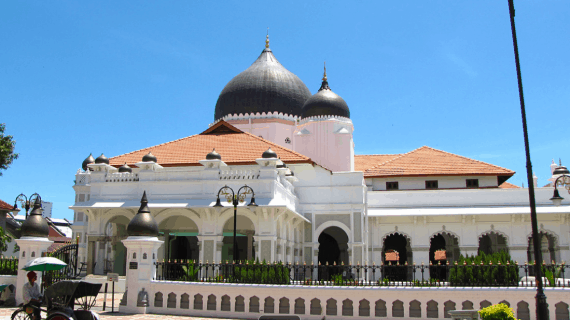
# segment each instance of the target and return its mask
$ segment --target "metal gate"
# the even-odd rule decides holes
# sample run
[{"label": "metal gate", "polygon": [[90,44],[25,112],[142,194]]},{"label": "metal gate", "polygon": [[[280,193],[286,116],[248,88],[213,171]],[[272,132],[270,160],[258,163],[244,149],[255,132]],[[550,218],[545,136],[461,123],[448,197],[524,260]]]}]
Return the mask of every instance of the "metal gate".
[{"label": "metal gate", "polygon": [[78,245],[77,240],[75,244],[69,244],[59,248],[51,253],[47,253],[47,255],[59,259],[67,264],[67,266],[60,270],[54,271],[46,271],[43,276],[42,286],[46,288],[53,284],[62,280],[68,280],[77,279],[79,275],[77,265],[78,267]]}]

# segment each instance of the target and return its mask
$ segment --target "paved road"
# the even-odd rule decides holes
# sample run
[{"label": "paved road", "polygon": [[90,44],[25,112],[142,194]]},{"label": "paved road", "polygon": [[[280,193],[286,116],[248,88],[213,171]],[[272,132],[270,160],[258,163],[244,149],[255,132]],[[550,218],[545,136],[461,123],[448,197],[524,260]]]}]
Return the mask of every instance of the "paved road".
[{"label": "paved road", "polygon": [[[106,307],[107,305],[106,311],[102,311],[103,301],[102,294],[97,300],[95,305],[92,310],[93,310],[99,314],[102,320],[215,320],[212,318],[203,318],[183,316],[159,315],[133,315],[118,313],[111,313],[111,299],[112,298],[108,297]],[[9,320],[12,313],[18,308],[0,308],[0,320]],[[115,311],[118,311],[119,301],[120,303],[120,297],[116,297],[115,302]],[[45,319],[46,315],[44,312],[42,315],[42,319]],[[218,320],[220,318],[215,318]]]}]

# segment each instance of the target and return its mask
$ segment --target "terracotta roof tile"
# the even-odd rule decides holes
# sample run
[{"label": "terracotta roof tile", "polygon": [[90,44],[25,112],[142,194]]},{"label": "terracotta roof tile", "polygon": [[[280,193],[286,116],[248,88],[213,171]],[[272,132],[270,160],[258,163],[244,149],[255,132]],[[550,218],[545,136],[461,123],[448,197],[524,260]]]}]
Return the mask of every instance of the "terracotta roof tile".
[{"label": "terracotta roof tile", "polygon": [[200,134],[195,135],[110,158],[110,165],[118,167],[125,163],[132,165],[141,161],[142,157],[150,152],[157,157],[159,164],[163,166],[192,166],[199,165],[199,161],[206,159],[206,155],[214,148],[222,157],[222,161],[230,165],[255,164],[255,160],[261,157],[262,153],[270,147],[285,163],[314,163],[310,158],[249,133],[241,131],[224,121],[220,121]]},{"label": "terracotta roof tile", "polygon": [[356,155],[354,160],[355,164],[355,171],[365,171],[374,167],[380,164],[393,159],[401,155],[402,154],[385,154],[383,155]]},{"label": "terracotta roof tile", "polygon": [[364,177],[380,177],[403,176],[430,176],[453,175],[485,175],[512,176],[515,172],[498,166],[435,149],[425,146],[400,155],[388,155],[396,157],[379,158],[379,160],[384,162],[379,163],[375,166],[364,171]]},{"label": "terracotta roof tile", "polygon": [[499,184],[499,188],[509,189],[516,188],[522,188],[520,187],[515,185],[507,182],[503,182],[500,186]]},{"label": "terracotta roof tile", "polygon": [[0,201],[0,209],[3,210],[9,210],[11,211],[13,207],[13,205],[11,205],[1,200]]}]

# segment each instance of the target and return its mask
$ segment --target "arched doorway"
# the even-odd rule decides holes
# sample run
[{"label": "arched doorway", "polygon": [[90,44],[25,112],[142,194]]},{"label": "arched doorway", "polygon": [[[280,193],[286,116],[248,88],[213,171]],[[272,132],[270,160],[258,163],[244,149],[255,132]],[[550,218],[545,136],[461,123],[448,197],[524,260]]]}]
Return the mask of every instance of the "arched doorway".
[{"label": "arched doorway", "polygon": [[164,259],[169,260],[192,260],[197,261],[199,260],[198,233],[198,227],[194,221],[185,216],[171,216],[162,221],[159,225],[159,230],[164,236],[165,245],[164,248]]},{"label": "arched doorway", "polygon": [[[382,250],[382,261],[385,266],[383,276],[393,281],[405,281],[412,278],[412,254],[411,245],[409,239],[400,233],[395,233],[385,237]],[[408,267],[405,267],[407,262]]]},{"label": "arched doorway", "polygon": [[430,267],[430,278],[438,279],[443,281],[447,279],[446,267],[438,267],[438,265],[446,265],[447,263],[452,264],[458,258],[460,253],[459,248],[459,240],[453,235],[446,232],[442,232],[430,238],[430,246],[429,259],[433,267]]},{"label": "arched doorway", "polygon": [[237,256],[234,260],[233,253],[233,242],[234,222],[234,218],[232,217],[225,222],[223,229],[223,234],[222,261],[236,261],[253,260],[255,257],[254,237],[255,231],[255,227],[252,221],[248,217],[239,215],[238,214],[236,224],[237,252]]},{"label": "arched doorway", "polygon": [[[341,265],[343,264],[348,265],[349,261],[348,250],[348,236],[344,230],[338,227],[334,226],[333,227],[329,227],[322,231],[318,239],[319,243],[318,260],[322,267],[319,269],[319,279],[326,280],[330,280],[331,276],[343,272]],[[327,267],[327,263],[330,266],[334,266],[335,264],[340,267]]]},{"label": "arched doorway", "polygon": [[507,240],[505,236],[501,234],[494,232],[489,232],[491,233],[481,235],[479,238],[479,245],[478,252],[479,254],[484,253],[488,255],[498,252],[504,251],[508,251]]},{"label": "arched doorway", "polygon": [[116,215],[108,221],[105,230],[105,237],[106,241],[105,250],[105,256],[103,268],[103,273],[117,273],[121,276],[126,276],[126,255],[127,253],[126,248],[121,241],[129,237],[126,230],[129,223],[130,219],[122,215]]},{"label": "arched doorway", "polygon": [[[539,232],[539,241],[541,245],[542,260],[548,264],[552,263],[556,263],[558,261],[557,256],[557,249],[556,238],[552,235],[545,232]],[[528,239],[527,255],[529,263],[535,261],[534,252],[534,244],[531,235]]]}]

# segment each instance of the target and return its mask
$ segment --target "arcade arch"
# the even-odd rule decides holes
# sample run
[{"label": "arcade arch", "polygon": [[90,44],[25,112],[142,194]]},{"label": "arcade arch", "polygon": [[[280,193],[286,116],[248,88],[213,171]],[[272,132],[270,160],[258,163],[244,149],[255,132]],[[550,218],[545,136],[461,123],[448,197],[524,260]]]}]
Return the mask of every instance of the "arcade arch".
[{"label": "arcade arch", "polygon": [[508,243],[506,235],[495,231],[490,231],[492,232],[487,232],[482,234],[479,238],[479,243],[478,252],[479,254],[484,253],[488,255],[494,253],[502,251],[508,251]]},{"label": "arcade arch", "polygon": [[390,268],[389,265],[406,265],[404,264],[412,265],[413,257],[411,246],[411,240],[408,236],[399,232],[395,232],[388,235],[383,238],[382,257],[382,261],[384,265],[388,265],[388,267],[384,270],[387,278],[397,281],[405,281],[412,278],[412,269],[402,272],[402,268]]},{"label": "arcade arch", "polygon": [[[433,278],[442,280],[447,279],[447,274],[444,268],[435,267],[436,265],[440,264],[444,265],[449,262],[451,264],[459,258],[460,253],[458,236],[446,231],[441,231],[434,234],[430,237],[430,243],[429,260],[434,267],[430,268],[430,277]],[[445,253],[445,257],[444,259],[440,253],[436,258],[436,251],[441,251],[442,249]]]},{"label": "arcade arch", "polygon": [[[187,216],[179,215],[172,215],[164,218],[159,224],[159,230],[164,236],[165,243],[162,255],[166,260],[199,260],[199,249],[197,236],[199,232],[199,229],[197,225],[192,219]],[[159,252],[159,258],[161,255]]]},{"label": "arcade arch", "polygon": [[[559,253],[558,243],[556,235],[552,233],[545,231],[540,231],[539,234],[540,249],[542,253],[542,260],[548,263],[556,262],[560,260],[558,257]],[[528,242],[527,253],[528,262],[535,261],[534,249],[534,245],[531,234],[527,239]]]},{"label": "arcade arch", "polygon": [[126,275],[126,257],[127,251],[121,240],[128,238],[127,227],[131,219],[121,214],[112,217],[108,220],[105,226],[105,257],[103,269],[104,273],[112,272],[113,273],[117,273],[121,276]]},{"label": "arcade arch", "polygon": [[222,230],[223,236],[222,261],[236,261],[251,260],[255,258],[254,236],[255,234],[255,226],[253,222],[249,217],[242,215],[237,215],[236,225],[237,247],[237,252],[238,256],[234,260],[233,253],[233,243],[234,221],[234,216],[230,217],[224,224]]}]

